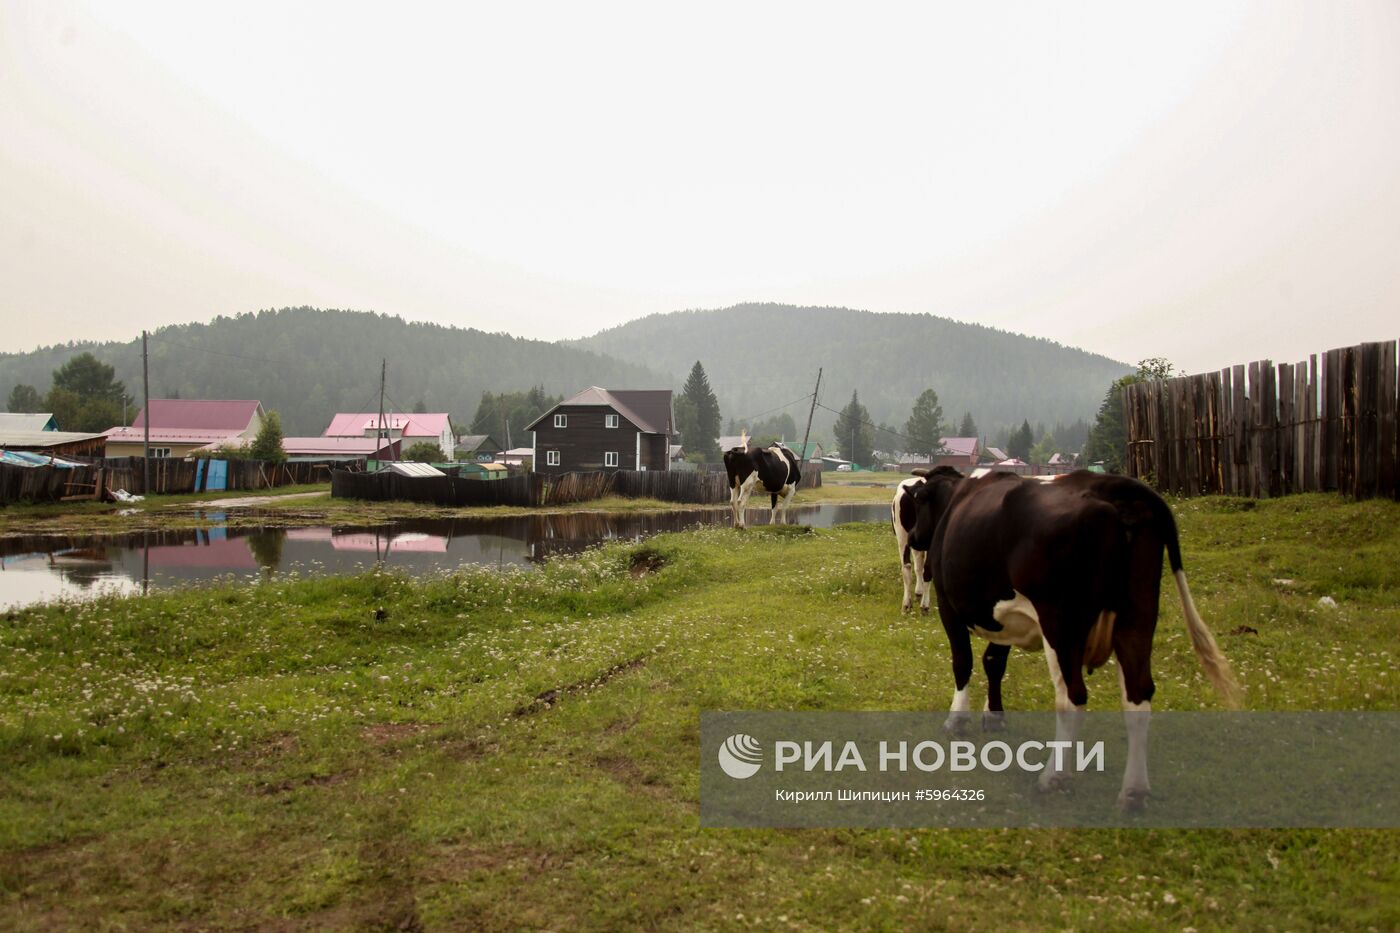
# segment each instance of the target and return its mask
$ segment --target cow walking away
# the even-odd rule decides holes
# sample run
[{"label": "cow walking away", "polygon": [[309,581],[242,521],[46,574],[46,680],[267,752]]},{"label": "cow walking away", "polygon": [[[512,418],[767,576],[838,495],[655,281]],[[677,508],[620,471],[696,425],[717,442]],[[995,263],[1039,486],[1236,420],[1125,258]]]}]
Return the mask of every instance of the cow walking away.
[{"label": "cow walking away", "polygon": [[921,547],[911,544],[916,518],[915,491],[923,487],[926,482],[922,475],[900,482],[891,505],[892,521],[900,563],[903,586],[902,611],[907,613],[912,609],[911,586],[912,596],[920,598],[921,613],[929,613],[932,587],[924,578],[924,573],[928,542],[923,542]]},{"label": "cow walking away", "polygon": [[770,495],[770,523],[777,524],[779,503],[781,502],[785,520],[787,508],[801,478],[798,461],[791,451],[781,446],[762,448],[747,446],[747,435],[743,435],[743,446],[733,448],[725,452],[723,457],[730,490],[734,527],[742,530],[745,526],[745,513],[749,496],[757,485]]},{"label": "cow walking away", "polygon": [[[972,634],[989,642],[981,660],[988,682],[983,728],[1002,728],[1002,681],[1011,647],[1044,651],[1055,692],[1058,741],[1073,741],[1088,697],[1084,676],[1115,657],[1128,732],[1128,759],[1118,803],[1127,811],[1142,808],[1150,791],[1146,760],[1148,716],[1154,688],[1150,667],[1152,641],[1158,616],[1162,559],[1165,550],[1181,602],[1190,640],[1206,675],[1230,707],[1237,704],[1239,690],[1226,660],[1193,603],[1183,567],[1176,524],[1169,507],[1153,490],[1131,478],[1077,471],[1045,485],[1001,472],[970,480],[948,466],[924,472],[922,485],[910,489],[916,518],[908,546],[928,549],[923,576],[936,592],[941,619],[951,646],[955,690],[946,727],[959,732],[970,718],[968,692],[973,663]],[[1042,788],[1052,788],[1069,777],[1047,765],[1040,778]]]}]

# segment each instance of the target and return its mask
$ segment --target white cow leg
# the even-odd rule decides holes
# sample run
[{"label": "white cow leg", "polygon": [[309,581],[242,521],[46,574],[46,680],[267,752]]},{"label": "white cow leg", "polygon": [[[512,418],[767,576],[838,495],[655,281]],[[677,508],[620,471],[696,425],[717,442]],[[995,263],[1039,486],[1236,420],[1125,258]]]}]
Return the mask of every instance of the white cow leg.
[{"label": "white cow leg", "polygon": [[913,551],[913,569],[915,577],[915,595],[920,597],[920,606],[922,614],[928,614],[930,610],[932,585],[924,579],[927,553],[923,551]]},{"label": "white cow leg", "polygon": [[1084,708],[1075,706],[1070,699],[1057,654],[1047,640],[1043,646],[1055,694],[1056,722],[1056,743],[1068,742],[1068,746],[1062,745],[1057,749],[1052,749],[1039,779],[1040,790],[1049,791],[1064,786],[1071,778],[1071,766],[1074,759],[1073,744],[1077,738]]},{"label": "white cow leg", "polygon": [[902,612],[908,612],[912,609],[911,590],[912,566],[904,561],[904,548],[901,544],[899,547],[899,556],[903,586],[903,597],[901,607]]},{"label": "white cow leg", "polygon": [[1128,756],[1118,802],[1121,809],[1127,813],[1143,810],[1150,795],[1150,786],[1147,767],[1147,748],[1151,702],[1133,703],[1129,700],[1124,673],[1120,663],[1118,669],[1125,723],[1128,737]]},{"label": "white cow leg", "polygon": [[960,689],[956,689],[951,702],[949,714],[945,722],[945,731],[954,735],[961,735],[969,730],[971,721],[969,688],[965,686]]}]

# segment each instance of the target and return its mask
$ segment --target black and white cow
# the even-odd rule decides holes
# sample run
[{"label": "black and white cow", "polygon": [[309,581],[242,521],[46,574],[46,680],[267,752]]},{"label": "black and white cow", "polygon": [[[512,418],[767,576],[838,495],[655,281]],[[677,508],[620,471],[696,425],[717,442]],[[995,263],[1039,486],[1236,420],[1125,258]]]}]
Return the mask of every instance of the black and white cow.
[{"label": "black and white cow", "polygon": [[[1154,685],[1150,669],[1152,642],[1158,615],[1163,551],[1174,576],[1190,640],[1205,673],[1229,706],[1237,703],[1238,689],[1228,663],[1194,605],[1183,568],[1175,519],[1166,503],[1150,488],[1131,478],[1077,471],[1050,483],[1029,482],[1013,474],[995,473],[973,480],[946,466],[927,472],[922,485],[912,489],[916,519],[909,546],[928,548],[924,577],[936,592],[941,620],[951,644],[955,690],[947,725],[952,732],[963,729],[970,718],[968,692],[973,660],[970,638],[974,633],[989,642],[981,660],[989,682],[983,728],[1001,728],[1003,711],[1001,685],[1011,647],[1045,651],[1056,700],[1058,740],[1073,741],[1088,694],[1083,676],[1116,657],[1130,749],[1118,803],[1125,809],[1140,809],[1149,793],[1146,758],[1148,716]],[[1069,775],[1047,766],[1040,779],[1046,789],[1063,782]]]},{"label": "black and white cow", "polygon": [[781,446],[763,448],[742,446],[733,448],[725,452],[723,457],[727,472],[735,528],[745,528],[745,512],[749,495],[758,484],[770,495],[771,512],[770,523],[776,523],[780,499],[784,515],[801,478],[798,462],[791,450]]},{"label": "black and white cow", "polygon": [[907,612],[912,609],[911,584],[913,588],[912,596],[920,597],[921,613],[928,614],[930,607],[930,595],[933,588],[924,580],[924,570],[927,553],[927,542],[923,542],[923,547],[914,547],[911,542],[916,520],[915,491],[923,487],[925,480],[922,475],[901,481],[891,504],[892,520],[901,570],[903,588],[902,611]]}]

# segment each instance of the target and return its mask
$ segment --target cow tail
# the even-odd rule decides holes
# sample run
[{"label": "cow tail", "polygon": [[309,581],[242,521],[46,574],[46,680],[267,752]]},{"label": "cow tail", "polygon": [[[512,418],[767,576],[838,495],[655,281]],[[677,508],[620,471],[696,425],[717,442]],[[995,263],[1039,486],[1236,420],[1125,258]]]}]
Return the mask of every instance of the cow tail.
[{"label": "cow tail", "polygon": [[1236,709],[1241,705],[1242,692],[1229,663],[1195,606],[1183,567],[1176,523],[1169,506],[1159,497],[1154,495],[1158,526],[1164,538],[1170,566],[1175,580],[1185,619],[1187,631],[1194,650],[1205,674],[1220,695],[1227,708]]}]

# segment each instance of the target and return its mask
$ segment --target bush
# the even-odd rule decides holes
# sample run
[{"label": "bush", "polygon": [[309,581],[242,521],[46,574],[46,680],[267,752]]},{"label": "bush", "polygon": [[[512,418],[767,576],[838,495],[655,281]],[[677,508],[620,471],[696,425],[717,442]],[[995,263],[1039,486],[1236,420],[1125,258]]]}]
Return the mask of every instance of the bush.
[{"label": "bush", "polygon": [[446,458],[438,444],[431,442],[421,441],[410,446],[404,454],[404,461],[430,463],[444,462]]}]

